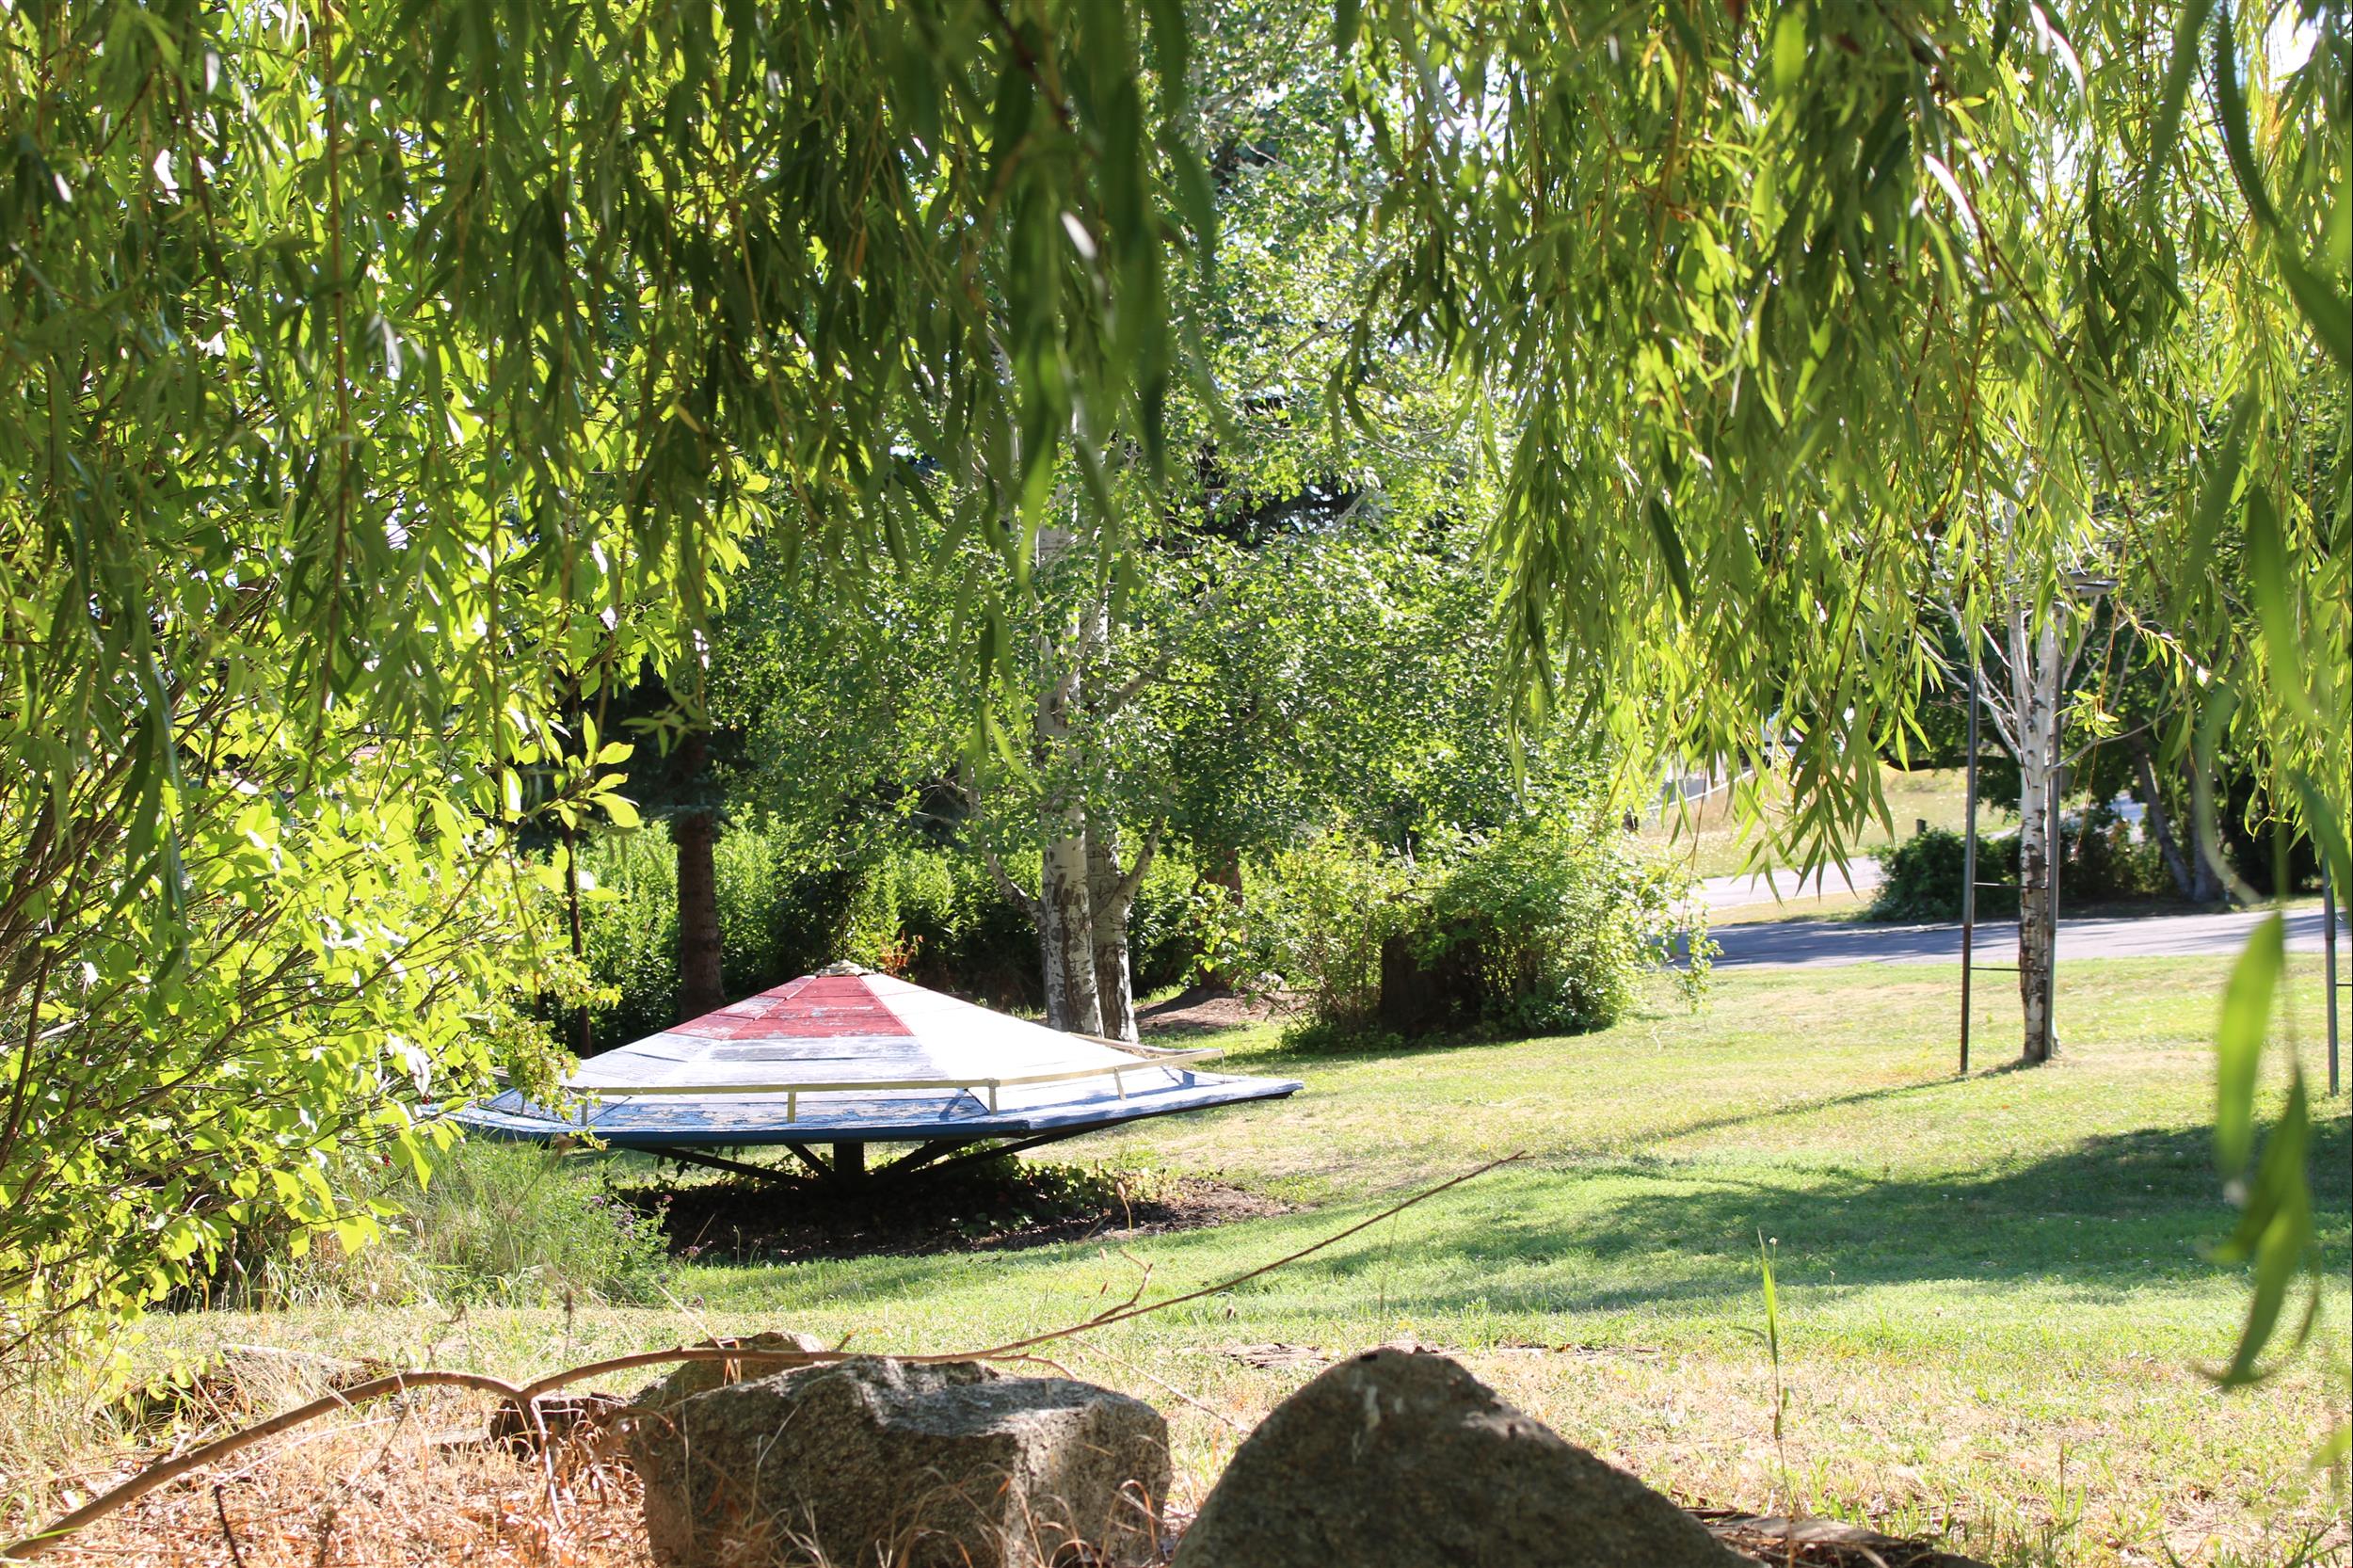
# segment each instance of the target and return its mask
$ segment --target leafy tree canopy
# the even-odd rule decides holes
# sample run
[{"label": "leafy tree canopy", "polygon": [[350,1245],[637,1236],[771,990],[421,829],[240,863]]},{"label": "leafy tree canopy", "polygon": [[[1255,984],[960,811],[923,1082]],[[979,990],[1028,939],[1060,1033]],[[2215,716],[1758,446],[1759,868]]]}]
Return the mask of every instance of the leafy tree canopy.
[{"label": "leafy tree canopy", "polygon": [[[1107,584],[1198,429],[1289,389],[1213,371],[1212,262],[1218,178],[1241,179],[1259,136],[1193,140],[1213,117],[1193,85],[1274,90],[1218,50],[1259,14],[1115,0],[865,0],[766,9],[643,0],[408,0],[311,8],[27,0],[0,15],[0,1006],[13,1086],[0,1154],[0,1288],[16,1332],[83,1300],[135,1306],[203,1265],[241,1204],[340,1214],[325,1149],[355,1125],[414,1137],[384,1074],[389,1016],[319,1009],[355,967],[418,985],[440,1019],[479,1018],[513,984],[560,985],[520,936],[429,963],[439,901],[504,856],[529,768],[569,757],[546,812],[623,815],[609,738],[556,733],[562,704],[654,656],[694,686],[697,635],[755,531],[853,584],[909,547],[904,520],[932,507],[945,550],[978,541],[1013,587],[976,577],[952,608],[979,659],[1010,660],[1038,527],[1080,512]],[[1918,613],[1930,591],[2056,605],[2069,568],[2107,569],[2195,650],[2174,674],[2346,865],[2348,565],[2349,39],[2345,0],[2027,3],[1901,9],[1843,0],[1527,8],[1498,0],[1337,0],[1331,182],[1300,177],[1364,236],[1321,414],[1377,433],[1398,360],[1442,367],[1468,400],[1523,691],[1600,717],[1631,755],[1665,735],[1702,752],[1754,753],[1769,730],[1798,734],[1790,834],[1819,855],[1878,805],[1872,766],[1939,665]],[[120,1207],[119,1249],[56,1221],[76,1204]],[[453,1022],[420,1048],[473,1082]],[[200,1099],[214,1118],[191,1160],[171,1141]],[[1993,550],[1984,520],[2006,504],[2021,520]]]},{"label": "leafy tree canopy", "polygon": [[[2062,603],[2068,568],[2107,569],[2199,647],[2226,650],[2181,677],[2225,676],[2265,747],[2344,822],[2348,680],[2346,466],[2347,29],[2342,5],[2017,4],[1903,10],[1842,0],[1545,11],[1476,2],[1435,8],[1343,4],[1357,121],[1385,179],[1376,218],[1393,246],[1354,346],[1368,371],[1399,337],[1441,348],[1482,392],[1491,439],[1507,447],[1497,536],[1530,695],[1598,700],[1625,729],[1668,728],[1710,752],[1758,754],[1767,716],[1798,734],[1792,832],[1816,853],[1880,801],[1867,757],[1896,740],[1937,664],[1918,611],[1948,572],[1973,622],[2015,598]],[[2244,533],[2244,575],[2222,541]]]},{"label": "leafy tree canopy", "polygon": [[529,801],[560,823],[635,813],[612,788],[624,744],[559,728],[567,702],[656,663],[692,674],[696,636],[754,531],[844,563],[882,554],[907,435],[969,477],[955,526],[1010,552],[1063,447],[1116,424],[1150,447],[1176,356],[1164,300],[1192,241],[1172,212],[1204,183],[1177,128],[1189,33],[1176,10],[1047,2],[758,8],[527,0],[299,8],[32,0],[0,23],[0,1000],[9,1086],[0,1139],[0,1353],[73,1307],[128,1310],[215,1265],[229,1229],[277,1215],[368,1226],[336,1183],[332,1150],[355,1133],[421,1157],[413,1107],[476,1090],[502,1054],[498,1009],[566,980],[510,850]]}]

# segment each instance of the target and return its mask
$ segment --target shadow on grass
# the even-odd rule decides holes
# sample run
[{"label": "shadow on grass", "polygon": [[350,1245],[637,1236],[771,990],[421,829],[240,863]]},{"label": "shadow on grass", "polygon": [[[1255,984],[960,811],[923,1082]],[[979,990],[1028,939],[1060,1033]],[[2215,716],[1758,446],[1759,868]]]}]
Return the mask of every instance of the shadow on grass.
[{"label": "shadow on grass", "polygon": [[[1754,1250],[1759,1233],[1778,1240],[1776,1271],[1785,1286],[1849,1287],[1939,1281],[1966,1285],[2055,1285],[2096,1297],[2211,1275],[2200,1249],[2227,1232],[2233,1214],[2221,1198],[2207,1128],[2146,1129],[2089,1140],[2072,1150],[1968,1176],[1877,1180],[1854,1172],[1745,1176],[1663,1161],[1619,1162],[1515,1177],[1507,1193],[1489,1192],[1483,1224],[1440,1224],[1411,1241],[1412,1277],[1385,1282],[1385,1298],[1397,1306],[1438,1312],[1481,1306],[1494,1311],[1609,1310],[1751,1297],[1756,1289]],[[2341,1275],[2346,1267],[2348,1209],[2353,1208],[2353,1148],[2344,1118],[2315,1127],[2312,1161],[2323,1268]],[[1322,1272],[1339,1281],[1392,1269],[1393,1258],[1375,1243],[1322,1262]],[[1562,1189],[1564,1180],[1631,1189],[1594,1200]]]},{"label": "shadow on grass", "polygon": [[1807,1099],[1752,1106],[1734,1112],[1702,1118],[1643,1134],[1644,1142],[1663,1144],[1689,1137],[1794,1116],[1869,1103],[1904,1099],[1985,1080],[2032,1070],[2025,1064],[2014,1061],[1969,1074],[1966,1079],[1947,1076]]},{"label": "shadow on grass", "polygon": [[[1507,1169],[1244,1288],[1237,1293],[1345,1317],[1381,1300],[1386,1312],[1417,1315],[1749,1310],[1755,1299],[1757,1234],[1777,1239],[1777,1272],[1785,1287],[1826,1289],[1936,1283],[1958,1294],[2033,1288],[2092,1302],[2176,1290],[2219,1277],[2199,1250],[2229,1228],[2205,1128],[2144,1129],[2089,1141],[2071,1150],[1961,1177],[1875,1179],[1862,1173],[1764,1167],[1753,1175],[1660,1159]],[[775,1292],[830,1304],[941,1302],[1002,1288],[1011,1278],[1060,1278],[1112,1262],[1100,1245],[1015,1254],[875,1257],[713,1272],[718,1294],[744,1305]],[[1371,1204],[1248,1222],[1236,1229],[1156,1236],[1142,1253],[1158,1266],[1155,1294],[1200,1285],[1269,1260],[1369,1216]],[[2347,1266],[2348,1208],[2353,1208],[2353,1147],[2342,1116],[2316,1127],[2312,1164],[2324,1269],[2341,1276]]]}]

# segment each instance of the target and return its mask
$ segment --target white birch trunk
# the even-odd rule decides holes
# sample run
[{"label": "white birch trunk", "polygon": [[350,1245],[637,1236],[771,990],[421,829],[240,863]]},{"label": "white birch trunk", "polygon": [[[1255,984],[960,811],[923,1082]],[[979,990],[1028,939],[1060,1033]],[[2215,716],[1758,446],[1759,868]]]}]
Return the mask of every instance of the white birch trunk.
[{"label": "white birch trunk", "polygon": [[[1033,722],[1033,757],[1048,791],[1040,809],[1041,868],[1037,913],[1048,1026],[1085,1033],[1101,1033],[1103,1018],[1096,977],[1094,920],[1089,889],[1084,807],[1064,769],[1090,647],[1091,623],[1081,622],[1067,665],[1059,658],[1054,636],[1041,632],[1037,648],[1041,696]],[[1041,529],[1035,556],[1041,568],[1071,546],[1074,535],[1063,528]]]},{"label": "white birch trunk", "polygon": [[2018,971],[2023,1018],[2022,1060],[2029,1064],[2046,1062],[2056,1054],[2057,1045],[2053,1025],[2056,936],[2050,895],[2053,851],[2057,844],[2060,647],[2055,616],[2030,633],[2023,607],[2010,612],[2009,636],[2018,760],[2021,768]]},{"label": "white birch trunk", "polygon": [[1096,942],[1082,818],[1075,810],[1048,811],[1044,824],[1048,837],[1042,859],[1039,923],[1048,1027],[1090,1034],[1102,1033],[1103,1020],[1096,974]]},{"label": "white birch trunk", "polygon": [[1122,872],[1116,858],[1116,827],[1090,821],[1087,840],[1090,903],[1094,924],[1094,962],[1103,1036],[1130,1043],[1140,1040],[1134,1004],[1129,939],[1129,920],[1135,890],[1153,848],[1147,841],[1131,872]]}]

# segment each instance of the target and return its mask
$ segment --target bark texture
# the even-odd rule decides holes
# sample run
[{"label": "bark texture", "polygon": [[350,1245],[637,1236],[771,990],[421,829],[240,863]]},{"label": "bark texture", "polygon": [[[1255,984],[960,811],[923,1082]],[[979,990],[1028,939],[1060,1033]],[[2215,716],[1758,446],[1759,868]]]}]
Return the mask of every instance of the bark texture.
[{"label": "bark texture", "polygon": [[1096,977],[1093,910],[1090,895],[1083,815],[1074,809],[1050,810],[1046,818],[1049,835],[1041,860],[1041,884],[1038,904],[1048,1023],[1052,1028],[1092,1034],[1102,1033],[1103,1020]]},{"label": "bark texture", "polygon": [[673,818],[672,830],[677,857],[678,932],[680,978],[679,1009],[680,1022],[714,1010],[726,1004],[722,968],[723,949],[717,902],[714,854],[716,822],[710,812],[691,812]]},{"label": "bark texture", "polygon": [[1130,919],[1134,897],[1156,849],[1157,837],[1146,837],[1130,868],[1123,872],[1117,861],[1116,827],[1091,821],[1086,841],[1095,968],[1103,1036],[1135,1044],[1140,1038],[1135,1011],[1131,967]]},{"label": "bark texture", "polygon": [[2051,895],[2052,855],[2057,840],[2060,655],[2057,628],[2052,620],[2031,629],[2021,608],[2009,616],[2009,638],[2017,760],[2021,769],[2020,815],[2020,907],[2018,968],[2023,1027],[2022,1059],[2030,1064],[2049,1061],[2057,1051],[2052,1016],[2056,936]]}]

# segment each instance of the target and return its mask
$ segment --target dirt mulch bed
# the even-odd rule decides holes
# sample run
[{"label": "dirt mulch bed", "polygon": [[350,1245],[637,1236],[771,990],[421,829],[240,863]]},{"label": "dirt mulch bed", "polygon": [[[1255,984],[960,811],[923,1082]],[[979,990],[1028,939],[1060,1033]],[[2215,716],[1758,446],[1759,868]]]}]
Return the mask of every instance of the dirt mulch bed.
[{"label": "dirt mulch bed", "polygon": [[1144,1034],[1175,1035],[1204,1033],[1267,1021],[1282,1016],[1286,1010],[1280,998],[1248,995],[1223,988],[1195,986],[1161,1002],[1137,1011],[1138,1031]]},{"label": "dirt mulch bed", "polygon": [[[78,1568],[366,1568],[401,1563],[466,1563],[487,1568],[652,1568],[635,1478],[623,1456],[594,1444],[552,1452],[547,1468],[480,1439],[481,1415],[472,1400],[426,1398],[413,1410],[387,1413],[246,1454],[142,1499],[58,1550],[48,1561]],[[1930,1543],[1902,1540],[1833,1521],[1754,1517],[1721,1508],[1689,1511],[1741,1560],[1773,1568],[1986,1568]],[[34,1525],[30,1515],[0,1512],[0,1541]],[[1172,1510],[1172,1549],[1191,1515]],[[83,1480],[87,1486],[120,1479],[129,1465]]]},{"label": "dirt mulch bed", "polygon": [[776,1262],[1019,1249],[1090,1240],[1125,1240],[1288,1212],[1291,1206],[1208,1178],[1157,1176],[1145,1183],[1092,1168],[1022,1161],[1009,1172],[999,1166],[888,1185],[863,1198],[782,1189],[744,1178],[625,1190],[620,1196],[643,1211],[661,1214],[673,1255],[701,1261]]}]

